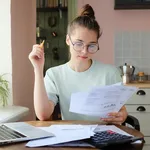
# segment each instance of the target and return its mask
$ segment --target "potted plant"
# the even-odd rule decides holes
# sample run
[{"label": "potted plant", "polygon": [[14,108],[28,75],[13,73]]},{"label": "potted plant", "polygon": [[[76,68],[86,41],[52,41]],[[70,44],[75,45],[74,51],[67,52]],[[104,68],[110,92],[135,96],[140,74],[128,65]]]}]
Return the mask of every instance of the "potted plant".
[{"label": "potted plant", "polygon": [[0,105],[2,106],[6,106],[7,104],[7,102],[9,94],[9,80],[8,82],[5,78],[4,80],[4,76],[5,74],[1,75],[0,76]]}]

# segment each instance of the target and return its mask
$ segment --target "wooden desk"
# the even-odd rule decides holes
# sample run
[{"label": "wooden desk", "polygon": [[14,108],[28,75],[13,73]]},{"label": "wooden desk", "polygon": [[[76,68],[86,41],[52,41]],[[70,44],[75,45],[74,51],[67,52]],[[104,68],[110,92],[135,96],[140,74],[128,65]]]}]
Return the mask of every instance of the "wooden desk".
[{"label": "wooden desk", "polygon": [[[18,143],[5,146],[0,146],[0,150],[28,150],[26,149],[31,150],[97,150],[94,148],[68,148],[70,147],[66,148],[67,147],[59,148],[45,147],[31,148],[25,147],[25,144],[28,142],[24,142],[22,143]],[[43,126],[41,127],[48,126],[54,124],[103,124],[101,123],[96,122],[82,121],[64,121],[60,120],[62,121],[31,121],[26,123],[28,123],[37,127]],[[134,135],[135,136],[143,137],[143,134],[136,130],[123,126],[120,126],[118,125],[116,126],[127,132],[130,134]],[[139,144],[133,144],[135,145],[131,148],[127,147],[128,148],[122,147],[118,149],[120,150],[142,150],[143,146],[143,143]],[[113,150],[113,149],[114,148],[110,149]],[[117,150],[116,148],[115,150]]]}]

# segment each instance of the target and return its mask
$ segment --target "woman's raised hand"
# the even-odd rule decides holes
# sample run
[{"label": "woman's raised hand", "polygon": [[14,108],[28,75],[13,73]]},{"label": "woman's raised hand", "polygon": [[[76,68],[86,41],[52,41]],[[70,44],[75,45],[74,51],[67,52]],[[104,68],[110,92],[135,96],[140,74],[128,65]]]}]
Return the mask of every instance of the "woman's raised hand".
[{"label": "woman's raised hand", "polygon": [[35,46],[34,44],[31,52],[29,55],[29,59],[31,62],[35,70],[36,69],[41,69],[39,70],[43,71],[45,58],[44,57],[44,40],[40,45],[36,44]]},{"label": "woman's raised hand", "polygon": [[126,109],[124,105],[120,110],[119,112],[113,112],[108,114],[108,116],[111,118],[101,118],[101,120],[106,121],[104,122],[115,124],[122,124],[126,119],[128,114]]}]

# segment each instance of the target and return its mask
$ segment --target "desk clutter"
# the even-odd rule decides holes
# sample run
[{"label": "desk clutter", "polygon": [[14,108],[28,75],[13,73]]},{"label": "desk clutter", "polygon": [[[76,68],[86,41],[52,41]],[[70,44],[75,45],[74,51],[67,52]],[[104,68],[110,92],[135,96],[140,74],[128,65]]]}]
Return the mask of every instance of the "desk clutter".
[{"label": "desk clutter", "polygon": [[129,134],[124,131],[113,125],[82,125],[78,124],[80,125],[52,125],[48,127],[37,127],[39,128],[46,131],[51,133],[55,135],[56,136],[39,139],[29,141],[26,145],[28,147],[39,147],[43,146],[58,147],[94,147],[99,148],[111,146],[124,144],[131,143],[136,141],[141,143],[142,138],[138,137],[134,137],[134,136]]}]

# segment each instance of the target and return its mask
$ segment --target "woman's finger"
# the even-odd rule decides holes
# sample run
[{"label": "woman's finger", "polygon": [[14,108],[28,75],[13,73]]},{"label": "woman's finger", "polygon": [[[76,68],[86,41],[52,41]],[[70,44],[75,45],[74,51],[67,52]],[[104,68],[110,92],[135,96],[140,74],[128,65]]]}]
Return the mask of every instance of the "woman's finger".
[{"label": "woman's finger", "polygon": [[112,122],[112,124],[121,125],[123,123],[121,122]]},{"label": "woman's finger", "polygon": [[118,112],[112,112],[107,115],[109,116],[117,116]]},{"label": "woman's finger", "polygon": [[35,47],[34,46],[33,51],[39,51],[43,52],[43,50],[39,47]]},{"label": "woman's finger", "polygon": [[34,45],[33,46],[33,50],[34,48],[39,46],[40,45],[36,44]]},{"label": "woman's finger", "polygon": [[40,55],[43,56],[45,54],[40,50],[36,50],[35,53]]},{"label": "woman's finger", "polygon": [[36,50],[34,51],[32,51],[29,56],[29,58],[37,58],[35,57],[42,58],[44,54],[44,53],[40,51]]},{"label": "woman's finger", "polygon": [[44,52],[44,48],[39,45],[33,45],[32,51],[39,50],[43,52]]},{"label": "woman's finger", "polygon": [[44,54],[44,52],[40,49],[42,48],[34,47],[32,53],[31,51],[32,55],[38,56],[40,59]]},{"label": "woman's finger", "polygon": [[119,117],[123,115],[121,112],[111,112],[113,113],[109,113],[108,116],[110,116]]},{"label": "woman's finger", "polygon": [[102,118],[101,120],[108,122],[122,122],[123,121],[123,117],[112,117],[110,118]]}]

